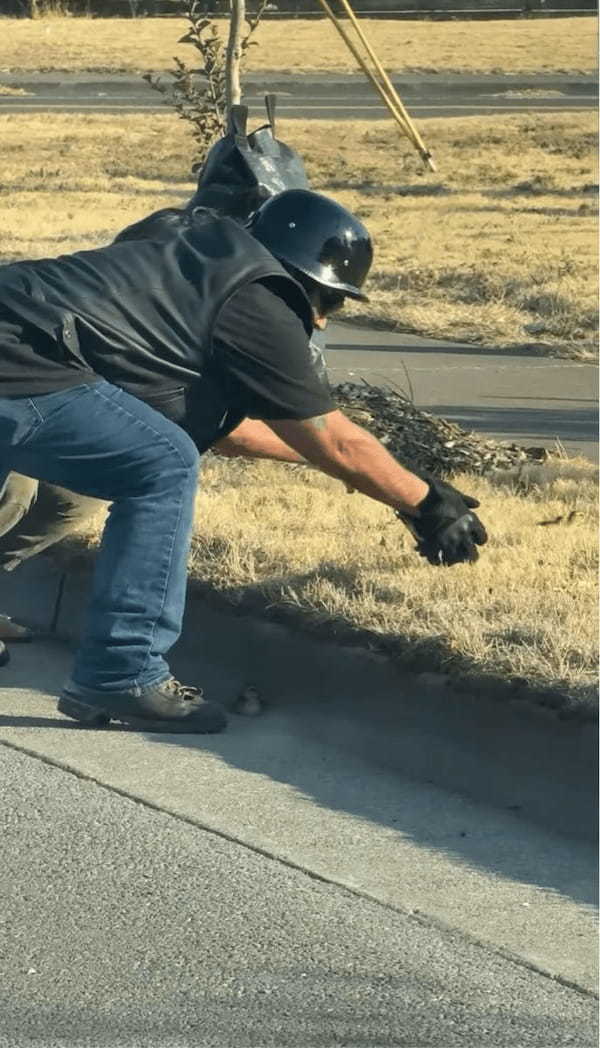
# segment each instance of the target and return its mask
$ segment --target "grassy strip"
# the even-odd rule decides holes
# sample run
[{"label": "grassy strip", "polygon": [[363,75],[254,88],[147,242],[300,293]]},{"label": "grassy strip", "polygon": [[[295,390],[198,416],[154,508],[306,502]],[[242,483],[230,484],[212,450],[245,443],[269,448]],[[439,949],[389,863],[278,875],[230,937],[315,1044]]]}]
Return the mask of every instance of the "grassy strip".
[{"label": "grassy strip", "polygon": [[[369,287],[372,302],[349,313],[361,320],[400,330],[510,348],[535,346],[544,352],[591,360],[596,355],[597,304],[595,116],[582,113],[423,121],[423,130],[438,160],[439,174],[426,174],[389,121],[346,123],[344,136],[332,121],[281,121],[281,135],[304,154],[314,187],[334,196],[362,216],[375,238],[376,256]],[[65,116],[37,114],[0,117],[3,153],[0,177],[1,251],[4,258],[26,258],[105,243],[119,228],[158,207],[187,200],[193,184],[188,177],[191,142],[186,126],[171,115]]]},{"label": "grassy strip", "polygon": [[[540,698],[552,706],[587,710],[595,695],[596,591],[595,470],[586,463],[558,463],[490,481],[465,477],[464,487],[480,497],[492,539],[477,567],[437,571],[421,563],[411,549],[411,541],[385,508],[359,496],[347,496],[340,485],[313,472],[271,465],[212,461],[205,470],[191,568],[192,584],[239,606],[252,607],[385,649],[407,667],[448,670],[463,678],[492,680],[525,679],[546,693]],[[520,288],[532,297],[517,315],[547,321],[543,302],[558,302],[565,316],[583,317],[593,294],[593,217],[568,202],[583,197],[592,166],[592,118],[550,117],[531,119],[512,117],[489,123],[473,119],[429,122],[446,186],[417,174],[412,157],[401,157],[394,132],[385,123],[346,125],[356,144],[341,140],[335,124],[293,122],[281,132],[307,154],[314,183],[363,211],[375,232],[378,252],[369,316],[378,321],[432,329],[437,312],[449,319],[460,305],[462,323],[476,334],[487,317],[487,332],[508,332],[504,302]],[[3,161],[0,187],[1,249],[5,258],[37,257],[106,242],[118,228],[159,206],[187,198],[190,142],[184,127],[170,116],[58,117],[44,115],[2,118]],[[83,539],[88,546],[97,542],[98,524]],[[514,184],[528,176],[529,190]]]},{"label": "grassy strip", "polygon": [[[593,19],[568,18],[527,21],[455,22],[402,21],[362,19],[363,28],[384,65],[394,71],[429,73],[452,72],[593,72],[596,67],[595,29]],[[174,54],[188,62],[192,56],[189,48],[177,43],[187,25],[180,19],[98,19],[51,17],[36,20],[0,19],[0,70],[135,72],[170,68]],[[263,21],[254,38],[260,46],[250,49],[247,70],[254,72],[278,70],[289,72],[354,72],[357,66],[329,21],[295,20]]]},{"label": "grassy strip", "polygon": [[[470,477],[458,478],[457,485],[480,498],[491,538],[478,564],[437,571],[415,556],[412,539],[387,508],[358,495],[348,496],[340,484],[313,471],[267,463],[248,463],[209,458],[204,466],[190,566],[190,586],[239,608],[293,623],[348,643],[354,641],[385,652],[409,670],[441,671],[482,690],[511,682],[518,696],[532,696],[541,704],[587,717],[595,707],[597,670],[597,525],[595,469],[583,460],[528,467],[517,474],[500,474],[492,480]],[[96,545],[100,531],[100,517],[83,536],[84,545]]]}]

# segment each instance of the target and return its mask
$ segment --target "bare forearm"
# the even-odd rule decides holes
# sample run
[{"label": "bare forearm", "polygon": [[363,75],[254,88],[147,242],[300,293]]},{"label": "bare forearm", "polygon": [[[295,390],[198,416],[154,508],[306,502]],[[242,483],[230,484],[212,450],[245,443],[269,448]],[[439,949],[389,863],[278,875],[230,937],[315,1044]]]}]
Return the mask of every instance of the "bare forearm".
[{"label": "bare forearm", "polygon": [[427,495],[428,485],[418,477],[400,465],[378,440],[360,427],[356,426],[338,446],[335,462],[324,460],[320,465],[321,469],[341,480],[348,486],[380,502],[408,512]]},{"label": "bare forearm", "polygon": [[[265,458],[288,463],[310,463],[326,473],[344,482],[348,488],[355,489],[376,500],[408,513],[424,498],[428,490],[426,483],[399,464],[376,438],[338,412],[291,426],[289,444],[286,439],[288,423],[273,423],[268,425],[258,420],[245,419],[231,434],[214,444],[212,450],[227,457]],[[270,426],[284,431],[281,435]],[[296,447],[291,446],[292,439]]]},{"label": "bare forearm", "polygon": [[328,414],[298,422],[291,420],[269,423],[280,437],[292,446],[309,462],[323,471],[341,480],[349,487],[357,490],[376,500],[410,514],[428,493],[428,485],[397,462],[377,439],[336,410]]},{"label": "bare forearm", "polygon": [[245,419],[226,437],[215,443],[211,450],[222,456],[229,457],[265,458],[277,461],[299,464],[306,462],[304,458],[287,444],[263,422],[259,420]]}]

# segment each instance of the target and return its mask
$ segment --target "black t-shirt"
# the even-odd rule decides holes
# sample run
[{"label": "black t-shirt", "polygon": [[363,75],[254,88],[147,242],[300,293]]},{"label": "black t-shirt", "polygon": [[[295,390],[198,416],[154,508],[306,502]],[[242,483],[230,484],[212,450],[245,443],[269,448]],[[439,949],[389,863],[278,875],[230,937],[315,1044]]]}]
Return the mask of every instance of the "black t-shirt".
[{"label": "black t-shirt", "polygon": [[[266,278],[245,285],[230,298],[220,311],[213,332],[213,354],[202,375],[184,386],[178,386],[165,377],[164,385],[142,398],[186,429],[201,451],[232,430],[246,416],[265,420],[310,418],[334,410],[335,405],[313,362],[304,325],[297,314],[285,301],[285,287],[281,281]],[[44,341],[48,336],[29,327],[0,305],[0,395],[38,395],[65,389],[103,377],[127,389],[127,381],[120,381],[117,365],[104,366],[101,352],[81,346],[85,362],[67,364],[53,359],[53,353],[45,352]]]}]

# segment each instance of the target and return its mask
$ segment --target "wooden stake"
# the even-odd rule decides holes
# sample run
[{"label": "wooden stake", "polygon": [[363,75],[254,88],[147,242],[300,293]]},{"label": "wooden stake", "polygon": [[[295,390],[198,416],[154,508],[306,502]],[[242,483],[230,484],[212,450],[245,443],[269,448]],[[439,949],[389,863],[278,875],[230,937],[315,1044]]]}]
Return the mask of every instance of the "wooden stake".
[{"label": "wooden stake", "polygon": [[414,136],[414,142],[425,162],[429,164],[432,170],[435,170],[431,156],[415,125],[412,121],[393,84],[366,37],[354,12],[348,0],[340,0],[358,35],[382,80],[395,101],[400,111],[407,123],[411,128]]},{"label": "wooden stake", "polygon": [[240,66],[242,54],[241,44],[245,19],[245,0],[230,0],[230,20],[229,33],[226,54],[226,96],[227,118],[229,118],[232,106],[240,104],[241,100]]},{"label": "wooden stake", "polygon": [[381,79],[381,83],[376,77],[326,0],[319,0],[320,4],[364,72],[382,98],[393,118],[418,151],[423,161],[433,172],[437,169],[430,153],[411,119],[391,81],[365,36],[348,1],[340,0],[358,36]]}]

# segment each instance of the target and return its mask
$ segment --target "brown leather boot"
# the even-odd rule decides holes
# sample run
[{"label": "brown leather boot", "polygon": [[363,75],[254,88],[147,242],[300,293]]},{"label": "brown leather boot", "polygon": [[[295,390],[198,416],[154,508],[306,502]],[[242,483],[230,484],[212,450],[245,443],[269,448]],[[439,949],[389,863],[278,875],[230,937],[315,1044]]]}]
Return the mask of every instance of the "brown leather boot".
[{"label": "brown leather boot", "polygon": [[186,733],[219,733],[227,726],[227,719],[224,709],[217,703],[205,700],[201,689],[183,684],[171,677],[158,683],[121,692],[90,689],[70,681],[64,688],[58,703],[58,711],[88,727],[97,728],[106,727],[111,720],[147,732]]}]

